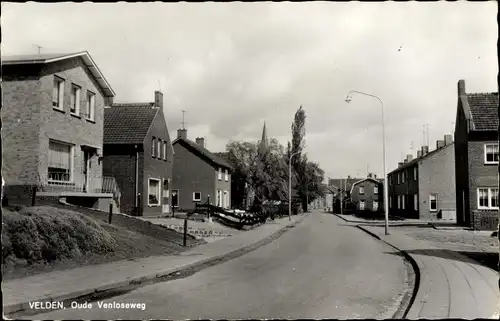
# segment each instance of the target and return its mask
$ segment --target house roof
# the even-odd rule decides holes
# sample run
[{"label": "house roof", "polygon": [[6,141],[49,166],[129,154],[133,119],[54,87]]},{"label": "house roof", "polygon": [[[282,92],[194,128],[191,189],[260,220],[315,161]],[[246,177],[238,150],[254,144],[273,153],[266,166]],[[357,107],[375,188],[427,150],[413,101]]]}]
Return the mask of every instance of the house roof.
[{"label": "house roof", "polygon": [[14,55],[8,56],[3,56],[2,54],[1,61],[2,65],[11,65],[34,64],[43,64],[61,61],[78,57],[82,58],[84,63],[98,83],[106,97],[114,97],[115,93],[99,69],[90,55],[86,50],[81,52],[73,53],[45,54]]},{"label": "house roof", "polygon": [[473,126],[473,130],[478,131],[497,131],[499,124],[498,110],[499,102],[498,93],[472,93],[466,95],[470,110]]},{"label": "house roof", "polygon": [[383,184],[383,183],[380,179],[370,178],[372,177],[369,177],[362,179],[352,184],[350,192],[351,192],[351,196],[354,186],[361,183],[369,180],[379,184]]},{"label": "house roof", "polygon": [[410,167],[416,164],[420,161],[429,157],[449,147],[454,145],[454,142],[429,152],[423,156],[416,158],[409,162],[405,163],[401,166],[390,172],[386,175],[390,175],[397,172]]},{"label": "house roof", "polygon": [[211,152],[205,148],[194,142],[188,139],[180,138],[178,138],[173,141],[172,145],[179,143],[183,144],[185,146],[196,153],[206,158],[217,165],[228,169],[233,170],[233,166],[227,161],[221,157]]},{"label": "house roof", "polygon": [[113,104],[113,107],[104,109],[104,144],[142,144],[145,139],[154,120],[160,109],[155,107],[154,104],[146,103],[143,105],[128,106],[127,104]]}]

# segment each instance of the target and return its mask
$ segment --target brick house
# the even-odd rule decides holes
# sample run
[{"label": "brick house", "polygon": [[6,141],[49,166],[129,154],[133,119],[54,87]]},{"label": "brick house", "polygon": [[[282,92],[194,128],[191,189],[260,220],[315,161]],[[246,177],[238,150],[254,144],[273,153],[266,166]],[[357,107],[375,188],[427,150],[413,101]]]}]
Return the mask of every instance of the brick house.
[{"label": "brick house", "polygon": [[354,183],[355,183],[363,179],[361,178],[353,178],[349,174],[347,178],[328,178],[328,189],[332,194],[332,204],[333,212],[340,212],[340,207],[341,191],[343,191],[344,203],[343,209],[346,209],[347,203],[350,202],[350,196],[349,194]]},{"label": "brick house", "polygon": [[373,177],[370,173],[367,178],[358,181],[353,183],[350,191],[350,198],[352,206],[358,211],[365,211],[378,212],[383,211],[384,206],[383,201],[383,184],[381,180]]},{"label": "brick house", "polygon": [[498,135],[498,108],[499,102],[498,93],[477,93],[467,94],[465,90],[465,81],[461,79],[458,83],[458,98],[455,131],[455,153],[457,223],[477,229],[496,229],[498,222],[498,162],[499,158]]},{"label": "brick house", "polygon": [[175,151],[173,169],[172,206],[177,208],[182,211],[187,211],[193,209],[196,202],[206,202],[209,197],[211,204],[226,208],[231,208],[231,173],[233,168],[230,163],[206,149],[204,145],[204,138],[196,138],[196,143],[187,138],[187,129],[178,129],[178,138],[174,140],[172,144]]},{"label": "brick house", "polygon": [[398,168],[388,174],[389,189],[389,214],[395,216],[409,218],[430,220],[439,219],[456,220],[455,181],[455,171],[454,167],[455,157],[455,147],[451,135],[445,135],[443,140],[436,141],[436,149],[430,152],[428,146],[423,146],[417,153],[417,157],[413,160],[413,155],[409,154],[405,160],[398,164]]},{"label": "brick house", "polygon": [[173,158],[173,150],[163,110],[163,93],[155,91],[155,102],[145,103],[127,103],[115,104],[110,108],[105,108],[104,121],[104,165],[103,170],[106,175],[115,178],[121,191],[120,211],[124,213],[142,216],[157,215],[170,212],[170,189],[172,176]]},{"label": "brick house", "polygon": [[102,153],[104,106],[111,104],[115,94],[87,51],[70,54],[48,54],[9,56],[2,56],[2,90],[3,94],[2,109],[2,176],[5,180],[5,196],[16,203],[23,203],[31,198],[31,190],[35,185],[39,190],[38,196],[45,193],[61,196],[89,196],[91,192],[98,196],[114,182],[102,176]]}]

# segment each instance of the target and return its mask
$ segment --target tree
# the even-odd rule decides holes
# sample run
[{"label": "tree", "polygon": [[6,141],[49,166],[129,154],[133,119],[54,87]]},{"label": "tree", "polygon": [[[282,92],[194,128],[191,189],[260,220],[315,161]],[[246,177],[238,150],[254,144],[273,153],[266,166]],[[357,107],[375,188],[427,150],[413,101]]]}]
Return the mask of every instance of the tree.
[{"label": "tree", "polygon": [[294,120],[291,126],[292,136],[292,141],[288,149],[288,156],[295,154],[292,160],[292,166],[296,174],[297,182],[294,186],[298,193],[301,200],[303,210],[307,211],[307,181],[306,174],[307,156],[302,154],[304,146],[305,129],[306,113],[301,105],[294,115]]}]

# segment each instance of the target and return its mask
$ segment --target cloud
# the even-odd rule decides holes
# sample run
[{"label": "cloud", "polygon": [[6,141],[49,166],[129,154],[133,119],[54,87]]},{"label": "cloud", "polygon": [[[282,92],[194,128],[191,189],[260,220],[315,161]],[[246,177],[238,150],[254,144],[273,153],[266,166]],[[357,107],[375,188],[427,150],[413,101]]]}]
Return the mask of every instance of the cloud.
[{"label": "cloud", "polygon": [[421,3],[417,2],[342,3],[332,2],[292,3],[117,3],[111,4],[77,3],[2,3],[3,54],[32,53],[37,51],[33,44],[42,45],[42,52],[68,52],[88,50],[117,94],[116,101],[152,101],[154,90],[163,90],[169,128],[174,138],[181,119],[181,110],[185,110],[189,137],[205,136],[209,148],[220,152],[230,139],[259,140],[264,120],[270,136],[278,138],[285,145],[290,136],[290,126],[297,108],[303,104],[307,115],[307,151],[311,160],[318,161],[328,175],[338,176],[365,172],[367,163],[372,171],[382,175],[382,155],[381,106],[377,100],[356,94],[349,105],[343,100],[352,89],[376,95],[384,101],[389,169],[396,167],[402,152],[406,154],[412,141],[415,147],[422,144],[422,124],[429,124],[431,142],[451,132],[456,110],[457,80],[465,78],[468,92],[496,91],[498,68],[496,45],[498,34],[496,19],[497,7],[494,2]]}]

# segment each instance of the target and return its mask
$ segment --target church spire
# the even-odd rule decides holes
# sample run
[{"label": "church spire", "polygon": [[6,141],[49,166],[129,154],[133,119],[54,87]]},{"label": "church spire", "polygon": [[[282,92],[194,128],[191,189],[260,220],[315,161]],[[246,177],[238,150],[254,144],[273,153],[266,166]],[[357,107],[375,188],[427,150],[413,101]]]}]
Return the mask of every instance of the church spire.
[{"label": "church spire", "polygon": [[264,121],[262,136],[262,138],[260,142],[260,149],[261,153],[265,153],[268,149],[268,140],[266,128],[266,124]]}]

